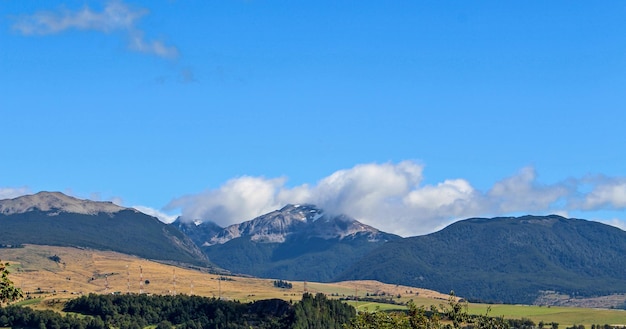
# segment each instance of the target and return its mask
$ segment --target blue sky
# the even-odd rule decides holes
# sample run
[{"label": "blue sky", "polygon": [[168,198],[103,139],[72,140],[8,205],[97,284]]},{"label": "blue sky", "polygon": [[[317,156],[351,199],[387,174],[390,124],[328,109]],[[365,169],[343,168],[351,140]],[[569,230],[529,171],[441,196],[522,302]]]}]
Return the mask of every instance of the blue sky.
[{"label": "blue sky", "polygon": [[166,221],[181,213],[189,219],[209,219],[225,225],[245,220],[288,203],[314,202],[330,211],[344,212],[378,228],[405,235],[429,233],[457,219],[480,216],[559,213],[566,216],[599,220],[625,228],[626,184],[624,143],[626,115],[626,3],[619,1],[478,1],[158,1],[60,1],[0,0],[0,110],[3,153],[0,163],[0,199],[43,190],[62,191],[78,197],[109,200],[156,214]]}]

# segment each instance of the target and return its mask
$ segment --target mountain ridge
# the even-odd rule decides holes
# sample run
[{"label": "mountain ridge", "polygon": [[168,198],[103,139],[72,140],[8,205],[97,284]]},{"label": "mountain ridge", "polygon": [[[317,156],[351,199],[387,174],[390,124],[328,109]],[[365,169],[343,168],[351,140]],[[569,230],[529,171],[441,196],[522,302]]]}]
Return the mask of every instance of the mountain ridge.
[{"label": "mountain ridge", "polygon": [[351,268],[336,277],[337,280],[356,279],[364,277],[388,283],[405,284],[410,283],[439,291],[452,291],[470,299],[492,302],[521,303],[533,303],[543,291],[556,291],[574,296],[592,296],[626,292],[626,280],[621,273],[626,265],[626,232],[612,226],[582,219],[566,218],[557,215],[541,216],[529,216],[517,217],[472,218],[456,222],[437,232],[422,236],[411,237],[391,242],[373,251],[353,264]]},{"label": "mountain ridge", "polygon": [[60,192],[50,192],[42,191],[35,194],[29,195],[25,195],[11,199],[0,200],[0,214],[8,215],[19,214],[37,210],[44,212],[50,212],[50,215],[55,215],[61,212],[75,213],[91,215],[99,213],[115,213],[124,210],[131,209],[118,206],[111,202],[100,202],[76,198],[68,196]]},{"label": "mountain ridge", "polygon": [[363,224],[352,218],[343,214],[337,215],[328,215],[323,210],[312,204],[289,204],[279,209],[238,224],[234,224],[224,228],[222,232],[208,241],[206,245],[223,244],[235,238],[246,236],[255,242],[275,242],[280,243],[285,242],[289,235],[302,233],[304,229],[310,237],[318,237],[324,239],[341,239],[352,236],[358,233],[364,233],[374,236],[378,235],[380,231],[370,226]]},{"label": "mountain ridge", "polygon": [[4,246],[9,245],[16,246],[27,244],[78,247],[82,247],[100,250],[110,250],[151,259],[187,263],[199,266],[212,266],[205,254],[183,233],[153,217],[133,209],[116,206],[111,203],[77,199],[58,192],[40,192],[33,195],[27,195],[12,199],[0,200],[0,209],[5,209],[0,214],[0,245]]}]

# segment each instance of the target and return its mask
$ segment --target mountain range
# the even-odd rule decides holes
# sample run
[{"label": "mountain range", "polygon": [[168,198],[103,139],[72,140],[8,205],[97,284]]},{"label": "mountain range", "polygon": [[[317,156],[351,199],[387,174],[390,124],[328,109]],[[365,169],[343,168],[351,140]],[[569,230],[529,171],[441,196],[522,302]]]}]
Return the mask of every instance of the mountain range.
[{"label": "mountain range", "polygon": [[555,215],[487,218],[473,218],[456,222],[440,231],[426,235],[404,238],[377,230],[346,215],[328,213],[314,205],[290,205],[239,224],[223,227],[209,221],[190,221],[180,218],[169,225],[131,208],[123,208],[111,203],[76,199],[57,192],[41,192],[34,195],[0,201],[0,246],[29,244],[68,246],[116,251],[155,260],[218,267],[234,273],[277,279],[327,282],[351,279],[373,279],[388,283],[427,288],[446,293],[452,290],[458,295],[472,300],[513,303],[534,303],[547,291],[567,294],[574,298],[626,293],[626,232],[601,223],[579,219],[570,219]]}]

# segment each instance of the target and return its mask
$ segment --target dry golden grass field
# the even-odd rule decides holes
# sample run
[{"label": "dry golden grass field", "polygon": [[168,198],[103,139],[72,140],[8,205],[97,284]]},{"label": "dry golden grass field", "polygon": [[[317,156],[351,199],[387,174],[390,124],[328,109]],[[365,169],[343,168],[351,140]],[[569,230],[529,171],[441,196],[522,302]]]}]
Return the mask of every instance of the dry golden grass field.
[{"label": "dry golden grass field", "polygon": [[[230,276],[211,274],[198,269],[184,268],[152,261],[118,253],[74,248],[31,245],[27,245],[22,248],[0,248],[0,260],[10,263],[10,277],[14,284],[32,297],[44,301],[49,300],[60,301],[91,293],[137,293],[141,292],[151,294],[192,294],[201,296],[218,297],[245,302],[259,299],[278,298],[289,300],[299,300],[304,290],[314,293],[321,292],[328,295],[343,296],[352,296],[356,294],[361,297],[370,294],[401,295],[402,300],[412,299],[425,304],[438,303],[442,300],[447,300],[448,296],[437,292],[419,288],[385,284],[374,281],[353,281],[334,283],[323,283],[290,281],[294,286],[288,290],[274,287],[273,280],[238,276]],[[58,262],[52,260],[56,255]]]}]

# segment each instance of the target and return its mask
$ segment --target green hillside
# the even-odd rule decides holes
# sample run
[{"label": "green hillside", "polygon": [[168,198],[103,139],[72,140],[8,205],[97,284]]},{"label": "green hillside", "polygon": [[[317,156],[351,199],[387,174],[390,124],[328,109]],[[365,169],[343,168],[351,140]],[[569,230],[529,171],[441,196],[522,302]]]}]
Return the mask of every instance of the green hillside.
[{"label": "green hillside", "polygon": [[346,270],[356,261],[372,250],[382,245],[384,242],[369,242],[366,236],[358,236],[347,239],[327,239],[298,236],[291,237],[282,243],[257,243],[246,237],[237,238],[222,244],[202,248],[214,264],[235,273],[243,273],[260,277],[310,281],[329,282],[338,274]]},{"label": "green hillside", "polygon": [[531,216],[487,219],[477,218],[457,222],[436,233],[391,242],[373,251],[336,278],[337,280],[354,279],[373,279],[385,282],[424,287],[442,292],[454,290],[457,294],[473,300],[512,303],[532,303],[542,290],[553,290],[576,296],[597,296],[626,291],[626,276],[622,273],[626,265],[626,232],[614,227],[595,222],[552,215],[543,217]]},{"label": "green hillside", "polygon": [[6,246],[11,245],[33,244],[90,248],[100,250],[108,250],[157,260],[181,262],[203,266],[209,266],[208,260],[189,238],[173,227],[164,224],[155,218],[131,209],[127,209],[114,213],[100,213],[92,215],[62,212],[57,214],[36,210],[18,214],[4,215],[0,213],[0,245]]}]

